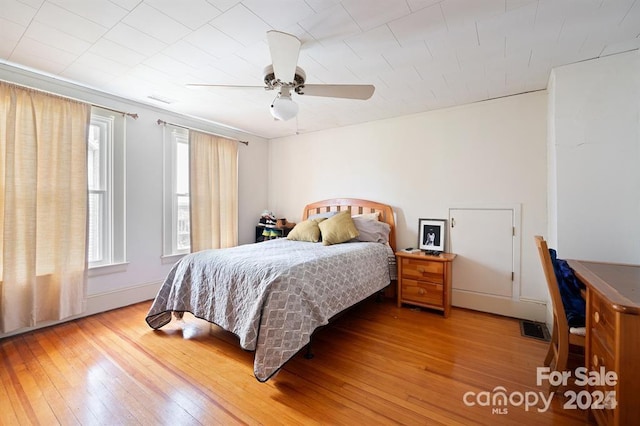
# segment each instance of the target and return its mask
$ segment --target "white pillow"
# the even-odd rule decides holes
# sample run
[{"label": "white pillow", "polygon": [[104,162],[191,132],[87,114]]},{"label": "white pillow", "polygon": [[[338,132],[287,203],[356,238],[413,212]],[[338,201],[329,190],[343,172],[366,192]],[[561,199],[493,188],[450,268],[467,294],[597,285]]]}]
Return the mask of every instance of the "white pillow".
[{"label": "white pillow", "polygon": [[339,213],[338,211],[329,211],[331,212],[327,212],[315,214],[308,217],[308,220],[319,219],[327,219]]},{"label": "white pillow", "polygon": [[362,218],[362,219],[378,221],[380,217],[380,212],[374,212],[372,213],[360,214],[352,216],[354,218]]},{"label": "white pillow", "polygon": [[352,217],[353,221],[359,233],[360,234],[351,241],[389,243],[390,225],[384,222],[363,217]]}]

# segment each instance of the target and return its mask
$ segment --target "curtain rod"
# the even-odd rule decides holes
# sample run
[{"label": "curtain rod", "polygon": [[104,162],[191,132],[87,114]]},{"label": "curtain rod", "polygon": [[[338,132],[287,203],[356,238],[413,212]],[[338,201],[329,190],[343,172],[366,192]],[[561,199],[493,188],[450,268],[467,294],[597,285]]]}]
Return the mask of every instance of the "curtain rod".
[{"label": "curtain rod", "polygon": [[[170,125],[181,128],[189,130],[197,131],[203,133],[226,138],[230,138],[227,136],[223,135],[191,127],[178,124],[164,121],[165,120],[158,119],[157,122],[158,125]],[[249,142],[247,141],[238,140],[237,142],[244,144],[247,146],[249,145]]]},{"label": "curtain rod", "polygon": [[136,121],[139,117],[137,113],[131,113],[118,110],[108,107],[90,102],[72,97],[63,95],[56,93],[25,85],[17,83],[4,80],[0,80],[1,81],[11,85],[47,94],[61,98],[66,99],[73,101],[82,103],[89,104],[94,107],[96,107],[131,117]]},{"label": "curtain rod", "polygon": [[137,120],[139,116],[138,115],[137,113],[130,113],[114,109],[100,105],[96,104],[90,104],[95,107],[96,107],[110,111],[122,114],[126,116],[128,116],[134,119],[135,120]]}]

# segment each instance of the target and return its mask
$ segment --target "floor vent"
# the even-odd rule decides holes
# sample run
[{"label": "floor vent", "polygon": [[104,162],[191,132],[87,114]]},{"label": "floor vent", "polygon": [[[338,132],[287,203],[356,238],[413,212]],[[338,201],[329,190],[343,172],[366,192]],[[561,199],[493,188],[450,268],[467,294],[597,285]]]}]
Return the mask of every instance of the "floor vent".
[{"label": "floor vent", "polygon": [[533,338],[545,341],[550,341],[550,336],[549,332],[545,323],[534,322],[525,320],[520,320],[520,327],[522,336],[527,337]]}]

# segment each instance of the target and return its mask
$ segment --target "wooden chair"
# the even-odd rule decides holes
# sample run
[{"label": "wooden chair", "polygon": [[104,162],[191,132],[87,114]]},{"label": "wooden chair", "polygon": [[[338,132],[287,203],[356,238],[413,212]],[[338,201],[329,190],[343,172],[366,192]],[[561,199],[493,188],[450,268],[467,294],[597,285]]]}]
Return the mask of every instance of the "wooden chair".
[{"label": "wooden chair", "polygon": [[[559,372],[566,371],[569,353],[569,345],[575,345],[584,348],[585,344],[585,335],[571,333],[568,323],[567,318],[560,294],[560,289],[557,281],[547,243],[542,236],[534,236],[543,268],[553,307],[553,326],[552,335],[547,354],[544,361],[544,365],[548,367],[555,361],[555,365],[554,370]],[[555,391],[558,386],[550,386],[550,391]]]}]

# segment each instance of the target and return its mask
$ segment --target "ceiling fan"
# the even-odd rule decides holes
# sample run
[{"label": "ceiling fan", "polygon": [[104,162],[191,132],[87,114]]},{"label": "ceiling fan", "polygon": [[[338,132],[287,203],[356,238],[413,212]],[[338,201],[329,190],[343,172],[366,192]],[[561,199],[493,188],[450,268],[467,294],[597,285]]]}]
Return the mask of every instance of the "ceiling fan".
[{"label": "ceiling fan", "polygon": [[285,121],[295,117],[298,112],[298,106],[291,97],[292,92],[304,96],[315,96],[367,100],[373,95],[375,89],[373,85],[316,84],[306,84],[306,74],[297,64],[301,42],[296,36],[275,30],[267,31],[267,38],[272,61],[272,65],[267,66],[264,71],[264,80],[265,86],[247,86],[204,84],[189,84],[189,86],[224,87],[259,87],[268,90],[278,90],[277,94],[270,106],[270,111],[275,119]]}]

